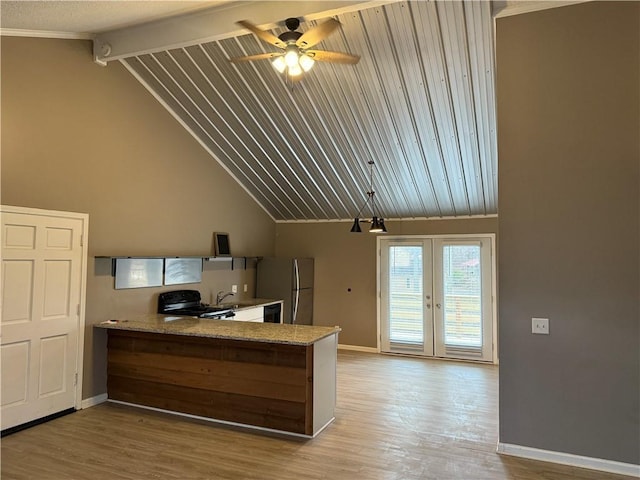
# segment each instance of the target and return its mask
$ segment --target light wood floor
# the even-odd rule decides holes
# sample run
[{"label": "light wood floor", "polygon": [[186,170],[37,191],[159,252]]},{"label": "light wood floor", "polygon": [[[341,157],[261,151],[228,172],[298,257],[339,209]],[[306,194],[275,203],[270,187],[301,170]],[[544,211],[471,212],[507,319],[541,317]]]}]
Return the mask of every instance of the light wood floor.
[{"label": "light wood floor", "polygon": [[340,351],[338,365],[338,401],[335,422],[314,440],[299,440],[234,428],[108,403],[84,410],[6,437],[1,440],[1,480],[131,479],[261,479],[294,480],[302,479],[495,480],[620,480],[626,477],[497,455],[497,367]]}]

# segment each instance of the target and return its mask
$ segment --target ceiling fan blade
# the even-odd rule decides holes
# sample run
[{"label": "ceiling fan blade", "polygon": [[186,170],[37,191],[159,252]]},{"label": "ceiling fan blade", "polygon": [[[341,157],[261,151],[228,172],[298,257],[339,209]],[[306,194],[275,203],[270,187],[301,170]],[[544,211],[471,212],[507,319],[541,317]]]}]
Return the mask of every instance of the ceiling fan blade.
[{"label": "ceiling fan blade", "polygon": [[346,64],[356,64],[360,61],[360,56],[340,52],[336,52],[320,50],[307,50],[305,53],[315,60],[317,61],[326,62]]},{"label": "ceiling fan blade", "polygon": [[272,34],[257,27],[257,26],[246,20],[242,20],[235,23],[237,23],[250,31],[255,34],[259,38],[267,43],[283,49],[286,47],[286,44],[279,39],[279,38]]},{"label": "ceiling fan blade", "polygon": [[250,61],[269,59],[279,56],[284,55],[281,53],[261,53],[263,54],[258,54],[247,56],[230,58],[229,60],[233,63],[238,63]]},{"label": "ceiling fan blade", "polygon": [[329,35],[342,24],[338,21],[332,18],[310,29],[301,36],[296,42],[297,46],[304,49],[312,47],[321,41]]}]

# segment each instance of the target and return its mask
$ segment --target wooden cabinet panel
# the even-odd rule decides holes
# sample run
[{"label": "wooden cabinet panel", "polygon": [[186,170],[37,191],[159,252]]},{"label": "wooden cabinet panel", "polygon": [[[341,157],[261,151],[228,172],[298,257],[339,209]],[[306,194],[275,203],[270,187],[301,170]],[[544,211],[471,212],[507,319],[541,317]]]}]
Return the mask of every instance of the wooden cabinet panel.
[{"label": "wooden cabinet panel", "polygon": [[314,345],[307,346],[256,342],[127,331],[108,330],[108,394],[110,399],[249,425],[306,435],[313,435],[313,383]]}]

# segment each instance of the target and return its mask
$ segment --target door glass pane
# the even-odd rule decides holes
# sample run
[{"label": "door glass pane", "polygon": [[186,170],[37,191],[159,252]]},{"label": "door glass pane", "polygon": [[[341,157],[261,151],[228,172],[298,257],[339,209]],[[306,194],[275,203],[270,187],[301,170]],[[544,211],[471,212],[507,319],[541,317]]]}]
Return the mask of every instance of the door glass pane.
[{"label": "door glass pane", "polygon": [[480,245],[448,245],[443,247],[443,288],[444,294],[443,303],[445,345],[451,345],[469,347],[482,347],[482,313]]},{"label": "door glass pane", "polygon": [[390,341],[398,343],[422,344],[424,336],[423,329],[423,262],[421,246],[389,246],[389,315]]}]

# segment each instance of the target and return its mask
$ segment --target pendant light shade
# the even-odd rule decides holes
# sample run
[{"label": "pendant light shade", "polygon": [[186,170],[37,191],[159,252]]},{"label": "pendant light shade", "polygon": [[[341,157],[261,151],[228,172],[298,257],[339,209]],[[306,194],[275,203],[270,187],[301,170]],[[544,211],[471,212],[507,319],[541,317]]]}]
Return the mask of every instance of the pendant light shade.
[{"label": "pendant light shade", "polygon": [[374,162],[369,160],[371,188],[367,193],[367,199],[354,220],[354,222],[350,232],[355,233],[362,232],[360,225],[360,215],[367,205],[370,204],[372,217],[371,222],[371,226],[368,231],[371,233],[384,233],[388,232],[384,223],[384,219],[378,216],[378,212],[376,211],[375,198],[375,193],[373,183],[373,168]]},{"label": "pendant light shade", "polygon": [[383,231],[378,219],[376,216],[373,216],[371,223],[371,226],[369,230],[370,233],[380,233]]}]

